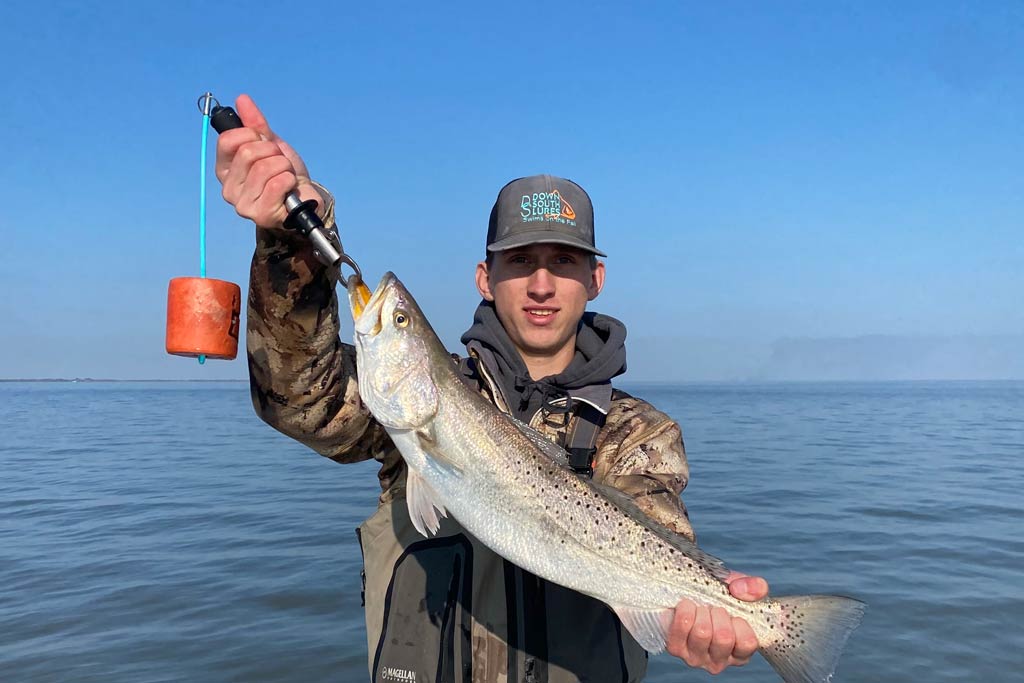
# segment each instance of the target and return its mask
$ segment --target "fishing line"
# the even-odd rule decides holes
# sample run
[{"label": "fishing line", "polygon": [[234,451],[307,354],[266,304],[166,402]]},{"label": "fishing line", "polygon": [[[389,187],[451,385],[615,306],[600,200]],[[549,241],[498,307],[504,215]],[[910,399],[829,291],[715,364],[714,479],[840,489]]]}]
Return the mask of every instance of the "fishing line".
[{"label": "fishing line", "polygon": [[[207,274],[206,259],[206,232],[207,158],[208,136],[212,103],[216,102],[211,93],[207,92],[200,100],[203,115],[201,139],[200,191],[199,242],[200,266],[200,277],[206,278]],[[206,355],[202,354],[198,356],[198,364],[205,364]]]},{"label": "fishing line", "polygon": [[237,284],[207,276],[207,172],[209,128],[216,121],[219,102],[207,91],[197,102],[203,121],[200,156],[199,256],[200,277],[172,277],[168,286],[167,321],[165,347],[168,354],[196,358],[201,365],[210,359],[230,360],[236,358],[240,323],[241,291]]}]

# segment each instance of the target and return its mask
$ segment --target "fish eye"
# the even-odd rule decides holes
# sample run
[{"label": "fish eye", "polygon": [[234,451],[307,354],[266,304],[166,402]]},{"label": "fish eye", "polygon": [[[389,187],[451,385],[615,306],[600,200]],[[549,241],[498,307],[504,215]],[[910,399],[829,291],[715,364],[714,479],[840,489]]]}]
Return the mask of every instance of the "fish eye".
[{"label": "fish eye", "polygon": [[393,319],[396,326],[403,328],[407,326],[409,322],[409,317],[405,312],[400,310],[396,310],[393,315]]}]

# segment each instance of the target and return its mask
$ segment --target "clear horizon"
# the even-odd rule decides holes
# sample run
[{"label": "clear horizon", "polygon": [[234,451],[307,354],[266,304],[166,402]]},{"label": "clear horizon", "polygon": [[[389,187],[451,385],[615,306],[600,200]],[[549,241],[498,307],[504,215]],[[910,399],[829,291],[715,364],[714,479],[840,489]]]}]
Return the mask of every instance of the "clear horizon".
[{"label": "clear horizon", "polygon": [[[1024,335],[1007,337],[867,337],[842,339],[801,339],[779,340],[769,348],[761,349],[721,339],[673,339],[641,338],[627,344],[631,359],[627,372],[616,380],[616,384],[684,384],[725,383],[730,384],[806,382],[959,382],[1024,381]],[[247,376],[204,377],[198,374],[184,377],[135,376],[129,377],[73,375],[64,376],[0,377],[0,382],[25,381],[173,382],[184,381],[225,381],[248,382]],[[685,352],[685,361],[675,374],[666,374],[661,366],[662,357]],[[716,357],[711,349],[729,347],[735,354]],[[743,358],[748,364],[742,368],[734,358]],[[224,366],[231,371],[235,369],[237,360]],[[958,365],[957,373],[943,369]]]},{"label": "clear horizon", "polygon": [[[0,377],[75,377],[244,379],[246,361],[198,363],[163,352],[167,280],[197,273],[198,187],[201,118],[194,101],[209,89],[226,105],[244,91],[256,98],[276,131],[303,155],[314,177],[335,192],[343,242],[373,283],[386,269],[396,272],[416,296],[444,342],[454,351],[478,301],[471,274],[482,253],[487,214],[499,188],[513,177],[544,171],[578,180],[595,201],[598,246],[609,254],[607,288],[591,307],[626,322],[632,382],[663,376],[701,382],[749,377],[979,375],[983,379],[1024,377],[1024,308],[1018,303],[1024,288],[1024,197],[1021,190],[1024,14],[1014,3],[990,3],[981,8],[930,3],[702,6],[663,2],[632,6],[575,3],[527,6],[519,13],[469,2],[432,7],[407,1],[374,7],[326,3],[304,5],[285,21],[238,3],[53,3],[8,9],[0,26],[9,94],[0,118],[7,132],[7,179],[0,190],[7,257],[0,269]],[[221,200],[212,170],[215,136],[210,136],[208,275],[247,286],[253,229]],[[307,41],[294,42],[293,25],[313,27]]]}]

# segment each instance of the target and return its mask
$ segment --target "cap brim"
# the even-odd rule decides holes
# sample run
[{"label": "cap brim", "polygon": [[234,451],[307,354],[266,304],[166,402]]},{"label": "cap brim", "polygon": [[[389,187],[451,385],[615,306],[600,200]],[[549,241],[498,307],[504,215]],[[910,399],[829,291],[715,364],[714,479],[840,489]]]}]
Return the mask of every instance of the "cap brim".
[{"label": "cap brim", "polygon": [[553,234],[549,231],[537,231],[516,234],[486,246],[487,252],[497,252],[525,246],[532,244],[560,244],[573,247],[601,257],[607,257],[607,255],[581,239],[559,234]]}]

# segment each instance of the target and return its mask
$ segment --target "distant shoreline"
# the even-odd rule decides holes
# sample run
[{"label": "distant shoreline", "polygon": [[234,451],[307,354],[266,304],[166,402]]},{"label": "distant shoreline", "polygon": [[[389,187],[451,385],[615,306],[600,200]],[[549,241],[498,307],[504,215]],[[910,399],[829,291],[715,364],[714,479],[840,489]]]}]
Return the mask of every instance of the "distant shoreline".
[{"label": "distant shoreline", "polygon": [[113,379],[79,378],[0,378],[0,383],[126,383],[130,382],[141,383],[194,383],[198,382],[235,383],[248,383],[249,379],[141,379]]},{"label": "distant shoreline", "polygon": [[[1024,378],[1009,377],[996,379],[988,378],[880,378],[862,379],[840,378],[798,379],[777,379],[759,378],[745,379],[655,380],[623,378],[615,385],[657,388],[661,386],[700,385],[754,385],[777,384],[856,384],[899,383],[904,384],[923,383],[1017,383],[1024,382]],[[0,378],[0,383],[230,383],[249,384],[249,379],[122,379],[100,378]]]}]

